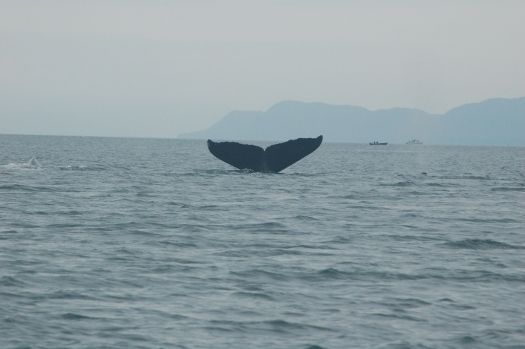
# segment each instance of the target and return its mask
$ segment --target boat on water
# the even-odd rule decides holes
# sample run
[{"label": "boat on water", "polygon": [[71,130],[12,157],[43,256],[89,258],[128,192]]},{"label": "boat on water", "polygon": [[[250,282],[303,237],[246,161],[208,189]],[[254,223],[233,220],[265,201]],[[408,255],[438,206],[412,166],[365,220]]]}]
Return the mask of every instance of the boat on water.
[{"label": "boat on water", "polygon": [[405,143],[408,144],[423,144],[422,141],[421,141],[417,139],[411,139],[413,140],[409,140],[409,141]]},{"label": "boat on water", "polygon": [[373,141],[374,142],[369,142],[369,145],[385,145],[389,144],[387,142],[383,142]]}]

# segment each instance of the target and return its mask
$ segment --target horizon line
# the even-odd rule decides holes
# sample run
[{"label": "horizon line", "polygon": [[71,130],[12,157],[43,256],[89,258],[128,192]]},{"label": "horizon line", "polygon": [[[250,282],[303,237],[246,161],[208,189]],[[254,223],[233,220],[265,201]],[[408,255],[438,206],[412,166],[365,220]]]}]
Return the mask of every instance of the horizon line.
[{"label": "horizon line", "polygon": [[[205,142],[208,138],[197,138],[155,137],[133,136],[107,136],[85,135],[72,135],[50,134],[6,133],[0,132],[0,137],[5,136],[39,137],[59,137],[98,138],[118,139],[157,140],[189,141],[201,141]],[[525,145],[517,145],[473,144],[451,144],[429,143],[422,143],[415,146],[433,146],[456,147],[507,147],[524,148]],[[361,145],[369,145],[369,142],[355,142],[323,140],[323,144],[338,144]],[[250,142],[278,142],[282,140],[268,139],[252,139],[254,140],[246,139],[234,139],[231,141]],[[407,145],[414,146],[414,145],[403,143],[394,143],[388,142],[388,145],[394,146]]]}]

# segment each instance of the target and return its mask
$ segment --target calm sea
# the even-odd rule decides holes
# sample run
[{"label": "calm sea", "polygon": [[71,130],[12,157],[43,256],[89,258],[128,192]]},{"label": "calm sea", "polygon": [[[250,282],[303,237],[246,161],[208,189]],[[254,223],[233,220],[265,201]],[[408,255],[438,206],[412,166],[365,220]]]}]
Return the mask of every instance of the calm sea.
[{"label": "calm sea", "polygon": [[214,158],[207,150],[205,141],[0,135],[0,349],[10,348],[477,348],[525,348],[525,148],[406,145],[377,146],[324,143],[316,152],[279,174],[260,174],[236,170]]}]

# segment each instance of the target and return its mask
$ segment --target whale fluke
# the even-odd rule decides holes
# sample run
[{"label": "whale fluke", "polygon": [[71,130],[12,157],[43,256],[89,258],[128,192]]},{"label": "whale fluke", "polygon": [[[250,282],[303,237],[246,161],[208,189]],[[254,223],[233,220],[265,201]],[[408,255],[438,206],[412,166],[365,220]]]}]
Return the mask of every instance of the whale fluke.
[{"label": "whale fluke", "polygon": [[321,136],[315,138],[300,138],[269,146],[265,150],[258,146],[236,143],[238,142],[214,142],[210,140],[207,141],[209,151],[217,158],[239,169],[248,169],[259,172],[279,172],[283,170],[313,152],[321,145],[323,137]]}]

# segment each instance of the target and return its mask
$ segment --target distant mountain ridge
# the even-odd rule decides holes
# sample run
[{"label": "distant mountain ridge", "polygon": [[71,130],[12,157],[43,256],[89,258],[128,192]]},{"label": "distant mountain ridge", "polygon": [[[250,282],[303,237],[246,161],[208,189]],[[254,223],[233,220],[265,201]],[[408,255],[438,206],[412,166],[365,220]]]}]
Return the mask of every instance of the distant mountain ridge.
[{"label": "distant mountain ridge", "polygon": [[418,109],[398,108],[371,110],[358,106],[288,101],[279,102],[265,111],[233,111],[205,130],[180,135],[179,138],[197,139],[258,140],[278,141],[301,137],[315,137],[322,134],[327,142],[341,142],[364,143],[375,140],[393,143],[404,143],[411,139],[419,139],[426,144],[477,145],[525,145],[525,98],[495,98],[476,103],[463,104],[443,114],[431,114]]}]

